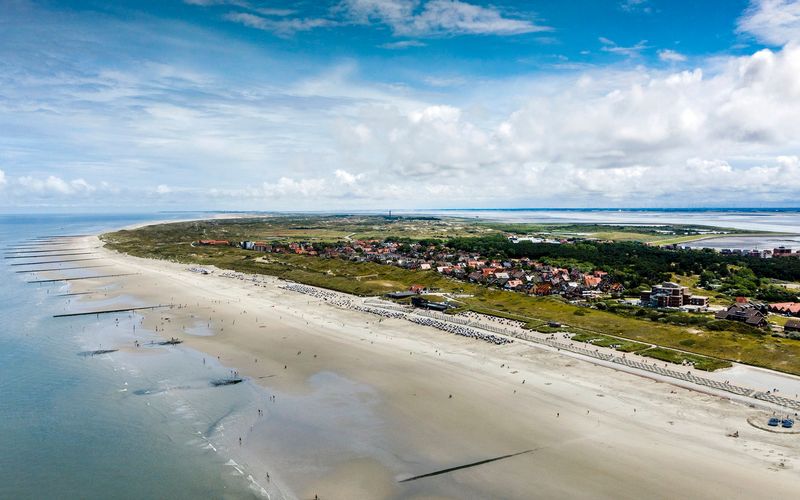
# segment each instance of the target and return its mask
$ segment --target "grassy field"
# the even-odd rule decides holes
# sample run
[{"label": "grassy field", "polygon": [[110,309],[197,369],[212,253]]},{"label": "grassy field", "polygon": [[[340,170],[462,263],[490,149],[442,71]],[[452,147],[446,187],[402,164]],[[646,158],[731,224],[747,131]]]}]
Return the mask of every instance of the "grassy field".
[{"label": "grassy field", "polygon": [[696,369],[707,371],[713,371],[718,369],[730,367],[731,363],[726,361],[677,351],[656,347],[636,353],[648,357],[676,364],[681,364],[685,361],[693,364]]},{"label": "grassy field", "polygon": [[792,318],[786,316],[775,314],[768,314],[768,318],[767,316],[768,321],[772,323],[780,326],[784,326],[789,319],[791,319]]},{"label": "grassy field", "polygon": [[[774,338],[768,335],[749,334],[732,331],[711,331],[698,327],[685,327],[616,314],[569,304],[558,297],[535,297],[485,287],[447,278],[432,271],[413,271],[386,265],[287,254],[261,254],[228,247],[192,247],[189,243],[200,238],[266,239],[266,235],[288,230],[270,219],[263,228],[258,221],[227,223],[218,221],[158,225],[131,231],[120,231],[102,236],[110,248],[133,255],[207,265],[244,272],[267,274],[290,280],[359,295],[381,295],[390,291],[407,289],[412,284],[418,284],[445,292],[469,294],[473,297],[460,299],[461,308],[522,321],[532,328],[556,321],[586,333],[621,337],[631,341],[690,351],[697,355],[741,362],[800,375],[800,341]],[[344,223],[346,230],[336,225],[329,225],[323,229],[306,220],[304,228],[299,228],[293,218],[283,224],[305,234],[312,232],[319,238],[352,233],[350,222]],[[414,226],[418,222],[406,221]],[[409,230],[409,234],[422,234]]]},{"label": "grassy field", "polygon": [[648,344],[647,344],[625,340],[598,334],[581,332],[572,336],[572,340],[579,342],[587,342],[600,347],[610,347],[622,352],[637,352],[652,347]]}]

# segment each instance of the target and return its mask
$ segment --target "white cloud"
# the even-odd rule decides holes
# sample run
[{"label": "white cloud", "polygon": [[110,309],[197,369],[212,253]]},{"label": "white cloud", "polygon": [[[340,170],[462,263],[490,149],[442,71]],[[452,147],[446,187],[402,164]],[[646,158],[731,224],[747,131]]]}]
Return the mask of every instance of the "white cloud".
[{"label": "white cloud", "polygon": [[739,20],[737,26],[738,32],[750,34],[760,41],[772,45],[781,46],[791,42],[800,41],[800,0],[751,0],[751,4]]},{"label": "white cloud", "polygon": [[371,20],[378,20],[387,23],[391,25],[404,23],[413,16],[413,12],[419,6],[419,0],[343,0],[339,6],[339,10],[343,11],[356,21],[362,23],[367,23]]},{"label": "white cloud", "polygon": [[241,8],[267,16],[287,16],[296,13],[296,10],[292,9],[283,8],[261,7],[245,0],[183,0],[186,4],[206,7],[211,6],[232,6]]},{"label": "white cloud", "polygon": [[683,62],[687,60],[686,56],[676,51],[668,49],[661,50],[657,52],[660,60],[668,62]]},{"label": "white cloud", "polygon": [[[540,72],[493,79],[486,75],[404,71],[362,79],[370,71],[354,59],[312,67],[301,59],[285,63],[249,46],[203,32],[203,36],[182,36],[174,53],[157,57],[126,68],[120,46],[107,47],[115,69],[82,61],[102,61],[108,54],[94,52],[80,59],[61,38],[44,38],[53,59],[20,58],[14,53],[39,54],[40,39],[24,43],[30,29],[26,24],[0,51],[15,71],[0,72],[0,130],[2,205],[140,205],[143,198],[160,207],[207,208],[204,197],[213,196],[213,208],[284,209],[467,206],[625,206],[794,203],[800,180],[800,48],[792,43],[780,50],[763,50],[744,57],[691,58],[693,69],[683,72],[642,64],[589,68],[551,74]],[[406,27],[426,10],[421,0],[407,12],[381,14]],[[224,71],[190,59],[200,54],[229,62]],[[97,21],[78,30],[71,24],[65,32],[95,33],[94,29],[120,30]],[[644,43],[626,48],[606,39],[600,42],[611,52],[644,50]],[[86,47],[92,51],[107,50],[100,42]],[[223,72],[238,66],[247,70],[233,74]],[[113,178],[116,189],[100,181]],[[79,66],[64,65],[63,61],[79,61]]]},{"label": "white cloud", "polygon": [[469,82],[466,78],[458,76],[447,77],[427,76],[423,80],[425,84],[435,87],[451,87],[464,85]]},{"label": "white cloud", "polygon": [[381,44],[379,47],[387,49],[392,49],[394,50],[399,49],[403,49],[413,47],[423,47],[427,45],[423,42],[416,40],[401,40],[403,41],[392,42]]},{"label": "white cloud", "polygon": [[255,11],[261,14],[269,16],[288,16],[293,14],[298,11],[292,9],[278,8],[266,8],[258,7],[253,9]]},{"label": "white cloud", "polygon": [[337,179],[341,183],[349,186],[353,186],[360,180],[365,176],[363,174],[359,174],[355,175],[341,169],[337,169],[334,174]]},{"label": "white cloud", "polygon": [[430,36],[448,34],[513,35],[551,30],[551,28],[537,24],[529,20],[504,17],[500,11],[492,7],[484,7],[456,0],[430,0],[421,5],[418,0],[343,0],[340,5],[340,10],[344,11],[354,22],[365,23],[374,21],[386,24],[398,35]]},{"label": "white cloud", "polygon": [[0,170],[0,188],[7,184],[5,173],[3,170]]},{"label": "white cloud", "polygon": [[66,195],[89,194],[95,192],[97,188],[90,184],[83,179],[77,179],[70,181],[66,181],[59,177],[54,175],[50,175],[45,178],[39,178],[31,176],[23,176],[16,179],[17,185],[22,188],[22,192],[45,195]]},{"label": "white cloud", "polygon": [[[422,106],[412,110],[363,107],[359,116],[351,120],[348,132],[339,135],[348,163],[370,173],[375,193],[384,193],[385,186],[394,186],[388,192],[418,198],[426,196],[426,191],[412,186],[453,187],[447,202],[509,204],[510,199],[545,204],[635,204],[739,203],[744,195],[752,202],[791,201],[800,183],[797,161],[800,143],[800,47],[788,47],[778,52],[763,50],[747,57],[731,58],[705,71],[660,72],[641,68],[623,71],[591,70],[577,77],[556,78],[546,85],[540,82],[527,89],[507,88],[495,81],[484,90],[492,95],[525,95],[524,104],[499,121],[465,107],[439,104]],[[480,91],[475,99],[485,104],[491,101]]]},{"label": "white cloud", "polygon": [[[309,18],[289,17],[297,12],[293,9],[262,7],[243,0],[185,0],[186,3],[207,7],[224,5],[237,7],[242,10],[224,14],[225,19],[253,28],[271,32],[282,37],[287,37],[303,31],[352,24],[366,24],[377,23],[389,26],[395,35],[420,37],[446,35],[514,35],[553,30],[529,19],[505,17],[497,8],[476,5],[458,0],[428,0],[424,2],[417,0],[343,0],[328,12],[327,16]],[[398,49],[425,46],[422,42],[412,40],[384,43],[381,48]]]},{"label": "white cloud", "polygon": [[642,40],[632,46],[626,47],[620,46],[613,41],[605,37],[600,37],[599,40],[601,43],[601,50],[607,52],[624,55],[630,57],[638,56],[644,49],[650,48],[647,44],[647,40]]},{"label": "white cloud", "polygon": [[649,4],[649,0],[622,0],[619,5],[620,9],[626,12],[641,12],[649,14],[653,12],[652,8]]},{"label": "white cloud", "polygon": [[337,23],[331,20],[322,18],[282,18],[276,19],[244,12],[230,12],[224,16],[227,20],[239,23],[249,27],[271,32],[281,36],[289,36],[301,31],[307,31],[322,27],[328,27],[335,26]]},{"label": "white cloud", "polygon": [[431,0],[426,3],[422,12],[414,17],[410,25],[396,27],[397,31],[421,34],[450,33],[509,35],[545,31],[551,28],[537,25],[530,21],[503,17],[500,12],[492,8],[483,7],[455,0]]}]

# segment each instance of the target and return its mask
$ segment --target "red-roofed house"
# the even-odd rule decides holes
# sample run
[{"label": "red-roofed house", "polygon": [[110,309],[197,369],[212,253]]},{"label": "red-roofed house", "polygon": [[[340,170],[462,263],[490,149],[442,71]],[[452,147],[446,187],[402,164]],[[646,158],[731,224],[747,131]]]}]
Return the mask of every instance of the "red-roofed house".
[{"label": "red-roofed house", "polygon": [[549,283],[539,283],[532,289],[532,293],[539,296],[550,295],[552,292],[552,285]]},{"label": "red-roofed house", "polygon": [[508,281],[507,281],[504,287],[508,289],[515,289],[522,286],[523,284],[522,280],[516,279],[512,279]]},{"label": "red-roofed house", "polygon": [[781,314],[788,314],[794,316],[800,316],[800,303],[790,302],[785,303],[775,303],[768,306],[770,312]]},{"label": "red-roofed house", "polygon": [[586,275],[583,277],[584,285],[587,287],[592,288],[596,288],[601,283],[602,279],[601,277]]}]

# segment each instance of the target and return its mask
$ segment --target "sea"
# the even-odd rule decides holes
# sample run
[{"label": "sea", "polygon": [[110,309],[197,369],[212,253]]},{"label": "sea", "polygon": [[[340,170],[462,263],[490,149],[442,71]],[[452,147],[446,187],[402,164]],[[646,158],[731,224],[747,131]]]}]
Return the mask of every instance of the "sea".
[{"label": "sea", "polygon": [[[16,272],[25,267],[10,265],[19,261],[4,258],[0,267],[0,425],[0,498],[19,499],[65,498],[102,499],[264,498],[263,481],[238,463],[230,434],[256,412],[256,402],[266,397],[261,388],[249,382],[221,389],[212,387],[209,381],[227,376],[233,367],[220,366],[212,358],[204,362],[203,354],[184,347],[152,348],[152,356],[122,352],[90,356],[86,352],[132,344],[139,319],[135,314],[57,318],[53,315],[86,310],[87,304],[65,294],[71,290],[67,283],[29,283],[31,274]],[[521,222],[575,222],[643,224],[698,224],[800,234],[800,212],[796,210],[771,211],[579,210],[466,210],[458,211],[424,211],[432,214]],[[11,248],[39,237],[99,233],[146,221],[210,217],[210,213],[118,214],[0,215],[0,246],[7,255]],[[139,329],[134,337],[145,342],[158,336]],[[93,305],[112,308],[115,300],[107,300]],[[124,297],[117,300],[130,302],[134,298]],[[759,242],[747,240],[746,247]]]},{"label": "sea", "polygon": [[[209,380],[228,376],[230,368],[203,361],[201,354],[181,347],[152,349],[152,356],[133,355],[123,352],[93,356],[85,352],[132,343],[136,315],[124,315],[120,321],[110,315],[54,319],[53,314],[79,311],[87,306],[76,304],[73,298],[58,295],[70,292],[66,283],[31,284],[31,274],[15,272],[26,267],[9,265],[21,260],[4,259],[0,269],[0,420],[0,499],[49,499],[62,498],[105,499],[262,498],[261,492],[233,458],[236,450],[226,449],[225,429],[234,427],[244,413],[254,413],[253,401],[263,397],[255,385],[247,383],[221,389],[210,387]],[[187,213],[133,215],[0,215],[0,244],[4,250],[37,237],[59,235],[92,234],[154,219],[187,218]],[[155,334],[139,331],[137,337],[144,342]],[[113,302],[99,303],[100,307],[113,308]]]}]

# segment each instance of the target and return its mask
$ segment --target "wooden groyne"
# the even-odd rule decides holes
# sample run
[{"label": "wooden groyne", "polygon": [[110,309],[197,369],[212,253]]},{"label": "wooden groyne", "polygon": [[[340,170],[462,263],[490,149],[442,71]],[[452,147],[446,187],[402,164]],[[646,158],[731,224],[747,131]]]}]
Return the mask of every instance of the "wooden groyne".
[{"label": "wooden groyne", "polygon": [[38,237],[43,238],[55,238],[59,239],[66,238],[73,238],[86,237],[93,236],[90,234],[75,234],[73,235],[43,235]]},{"label": "wooden groyne", "polygon": [[85,316],[90,315],[109,314],[116,313],[137,311],[142,310],[149,310],[161,308],[173,307],[168,304],[166,305],[160,305],[126,308],[110,310],[101,310],[85,312],[58,314],[52,316],[55,318],[70,317]]},{"label": "wooden groyne", "polygon": [[101,257],[90,257],[92,258],[70,259],[66,259],[50,261],[40,261],[34,262],[16,263],[10,264],[11,266],[15,266],[36,265],[47,264],[67,262],[73,262],[95,260],[101,260]]},{"label": "wooden groyne", "polygon": [[53,279],[37,280],[29,281],[26,283],[45,283],[65,281],[72,281],[79,280],[94,279],[116,277],[135,275],[139,273],[124,273],[122,274],[101,275],[95,276],[81,277],[65,278]]},{"label": "wooden groyne", "polygon": [[433,472],[415,476],[397,481],[402,483],[439,475],[485,464],[529,453],[535,450],[526,450],[524,451],[483,460],[462,465],[439,470]]},{"label": "wooden groyne", "polygon": [[[6,255],[16,255],[21,253],[32,254],[60,252],[78,251],[95,249],[100,247],[91,247],[89,248],[64,248],[44,250],[32,250],[22,249],[14,251],[6,252],[5,256]],[[35,246],[31,248],[36,248]]]},{"label": "wooden groyne", "polygon": [[5,256],[4,259],[12,259],[35,258],[45,258],[65,256],[91,255],[95,255],[95,252],[78,252],[76,253],[69,253],[51,254],[36,256],[38,255],[19,255]]},{"label": "wooden groyne", "polygon": [[62,271],[75,270],[84,269],[105,267],[109,267],[111,265],[94,265],[90,266],[79,266],[63,268],[56,268],[34,269],[30,269],[15,271],[15,273],[35,273],[39,272]]},{"label": "wooden groyne", "polygon": [[[42,249],[42,243],[31,243],[29,244],[23,244],[8,246],[4,248],[7,250],[13,250],[36,249]],[[53,243],[48,243],[48,246],[55,246],[72,245],[75,244],[71,242],[67,242],[59,243],[55,242]]]}]

